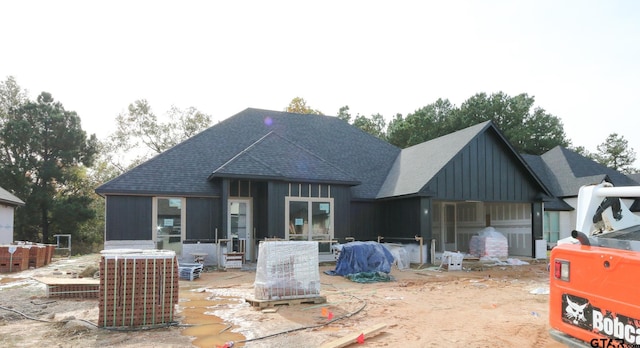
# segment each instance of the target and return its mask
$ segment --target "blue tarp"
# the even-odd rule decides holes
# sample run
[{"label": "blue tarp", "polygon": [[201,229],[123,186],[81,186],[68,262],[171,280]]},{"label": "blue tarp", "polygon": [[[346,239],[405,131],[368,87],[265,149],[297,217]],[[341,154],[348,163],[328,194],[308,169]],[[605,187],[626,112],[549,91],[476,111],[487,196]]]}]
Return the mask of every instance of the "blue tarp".
[{"label": "blue tarp", "polygon": [[344,276],[351,275],[363,272],[377,272],[390,273],[392,264],[394,260],[393,256],[386,247],[376,242],[351,242],[342,245],[338,259],[336,262],[336,269],[329,273],[333,275],[340,275]]}]

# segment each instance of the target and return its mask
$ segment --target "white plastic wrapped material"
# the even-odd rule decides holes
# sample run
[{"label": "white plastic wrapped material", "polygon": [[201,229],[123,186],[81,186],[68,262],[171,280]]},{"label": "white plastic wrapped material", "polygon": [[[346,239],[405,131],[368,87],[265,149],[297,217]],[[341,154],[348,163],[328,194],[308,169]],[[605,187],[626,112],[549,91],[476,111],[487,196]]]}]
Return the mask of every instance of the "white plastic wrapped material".
[{"label": "white plastic wrapped material", "polygon": [[403,245],[400,244],[384,243],[382,245],[388,249],[394,257],[394,261],[398,269],[402,270],[410,268],[410,260],[407,251]]},{"label": "white plastic wrapped material", "polygon": [[508,240],[503,234],[497,231],[492,227],[486,227],[476,235],[472,236],[469,246],[469,254],[479,257],[504,258],[508,257]]},{"label": "white plastic wrapped material", "polygon": [[453,252],[445,251],[442,256],[442,261],[441,268],[443,264],[447,266],[447,270],[451,271],[458,270],[462,270],[462,264],[464,257],[464,255],[458,252]]},{"label": "white plastic wrapped material", "polygon": [[315,297],[319,296],[320,290],[319,262],[318,255],[318,242],[290,241],[261,241],[260,245],[254,286],[255,298],[259,300],[276,300]]}]

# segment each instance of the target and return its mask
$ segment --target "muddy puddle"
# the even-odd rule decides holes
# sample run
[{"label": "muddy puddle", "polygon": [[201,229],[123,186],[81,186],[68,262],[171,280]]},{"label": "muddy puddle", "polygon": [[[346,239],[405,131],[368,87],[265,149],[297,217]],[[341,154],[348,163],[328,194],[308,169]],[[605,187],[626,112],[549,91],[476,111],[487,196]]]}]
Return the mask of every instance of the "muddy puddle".
[{"label": "muddy puddle", "polygon": [[[182,330],[181,335],[195,337],[192,343],[193,345],[201,348],[222,347],[229,342],[238,342],[246,339],[243,335],[232,331],[233,326],[225,322],[220,318],[212,314],[213,311],[222,308],[226,308],[238,304],[238,299],[233,297],[215,296],[203,289],[195,289],[191,290],[182,290],[180,296],[180,305],[182,308],[184,318],[181,323],[190,326]],[[233,347],[240,347],[244,345],[240,343],[236,343]]]},{"label": "muddy puddle", "polygon": [[25,278],[4,278],[0,277],[0,284],[5,284],[13,282],[15,282],[23,280]]}]

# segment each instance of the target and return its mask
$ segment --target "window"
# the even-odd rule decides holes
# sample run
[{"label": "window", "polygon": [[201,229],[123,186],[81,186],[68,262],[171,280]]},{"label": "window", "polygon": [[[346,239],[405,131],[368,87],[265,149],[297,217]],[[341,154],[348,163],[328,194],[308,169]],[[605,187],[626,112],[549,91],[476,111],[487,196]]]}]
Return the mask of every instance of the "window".
[{"label": "window", "polygon": [[155,229],[154,238],[158,249],[174,250],[179,257],[182,252],[182,241],[184,238],[185,228],[184,224],[185,220],[185,199],[177,197],[157,197],[154,201],[154,217],[153,222]]},{"label": "window", "polygon": [[556,211],[545,211],[544,215],[543,230],[543,235],[545,240],[550,243],[555,243],[558,241],[560,233],[559,215],[560,213]]},{"label": "window", "polygon": [[[285,210],[287,226],[285,235],[287,240],[310,241],[327,241],[333,239],[333,198],[309,198],[287,197],[285,199],[286,203]],[[319,247],[321,252],[329,252],[330,247],[329,243],[320,243]]]},{"label": "window", "polygon": [[250,197],[251,187],[251,182],[244,180],[232,180],[229,185],[229,197]]}]

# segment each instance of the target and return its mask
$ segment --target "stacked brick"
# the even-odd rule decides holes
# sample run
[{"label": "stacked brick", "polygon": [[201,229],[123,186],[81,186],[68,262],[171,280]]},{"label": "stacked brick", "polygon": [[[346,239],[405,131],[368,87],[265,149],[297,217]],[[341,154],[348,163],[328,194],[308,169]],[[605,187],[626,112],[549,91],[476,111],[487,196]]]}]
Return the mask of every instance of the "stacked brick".
[{"label": "stacked brick", "polygon": [[179,290],[178,286],[179,282],[178,263],[174,251],[159,250],[145,251],[129,249],[103,250],[100,266],[100,284],[98,293],[99,305],[99,312],[98,327],[129,327],[154,326],[173,322],[175,315],[175,306],[178,302]]},{"label": "stacked brick", "polygon": [[29,257],[30,253],[29,249],[23,246],[11,245],[6,246],[0,246],[0,273],[6,273],[23,271],[29,269]]},{"label": "stacked brick", "polygon": [[6,273],[23,271],[32,268],[42,267],[50,263],[55,251],[56,245],[35,244],[26,242],[20,242],[19,244],[5,245],[0,245],[0,273]]},{"label": "stacked brick", "polygon": [[58,285],[52,285],[48,286],[47,297],[52,298],[72,298],[91,299],[98,298],[99,288],[98,284],[62,284]]},{"label": "stacked brick", "polygon": [[37,268],[42,267],[46,265],[47,250],[47,246],[43,245],[39,245],[25,245],[29,250],[29,267]]},{"label": "stacked brick", "polygon": [[44,246],[46,247],[45,261],[45,265],[47,265],[51,263],[53,255],[54,255],[56,247],[56,245],[48,244]]}]

